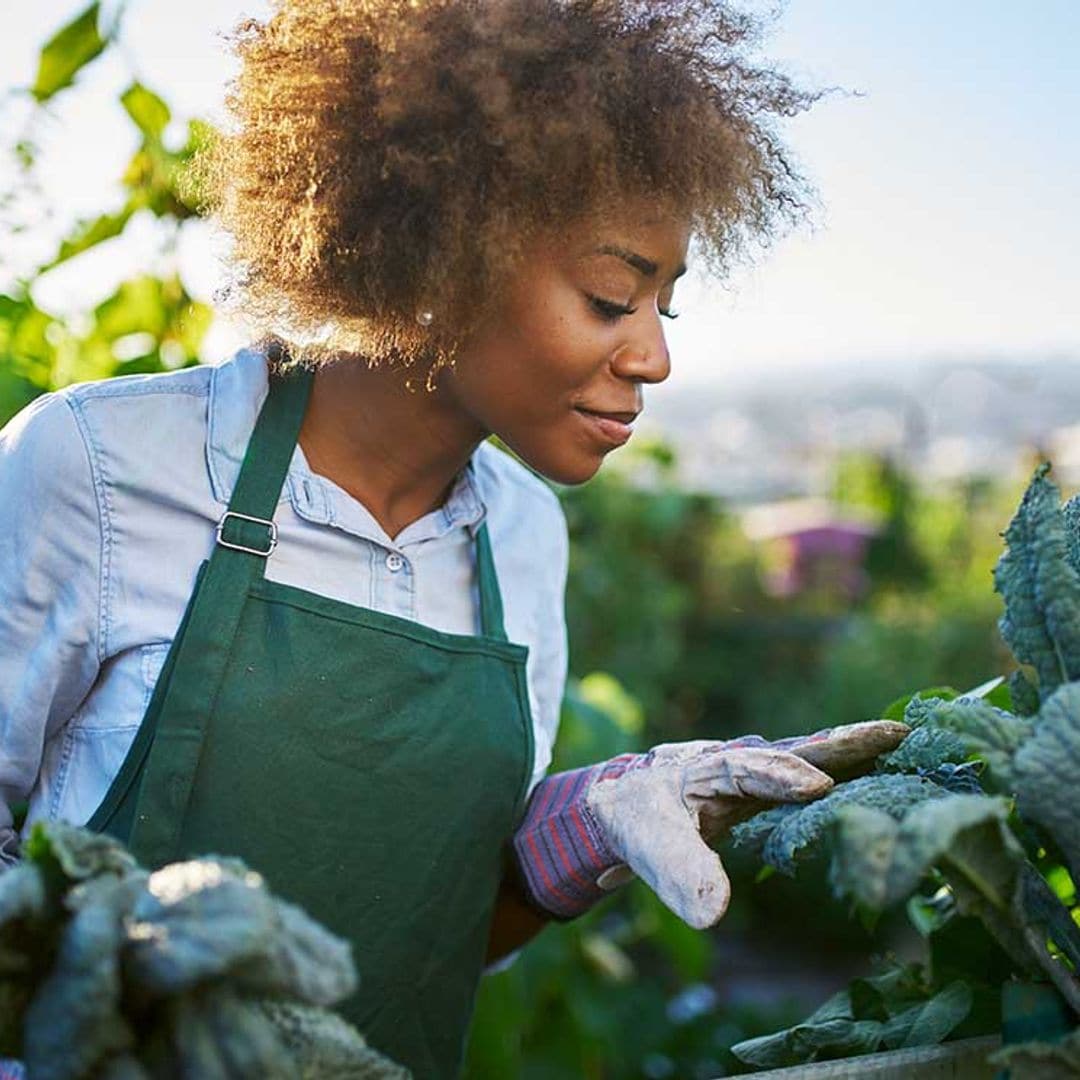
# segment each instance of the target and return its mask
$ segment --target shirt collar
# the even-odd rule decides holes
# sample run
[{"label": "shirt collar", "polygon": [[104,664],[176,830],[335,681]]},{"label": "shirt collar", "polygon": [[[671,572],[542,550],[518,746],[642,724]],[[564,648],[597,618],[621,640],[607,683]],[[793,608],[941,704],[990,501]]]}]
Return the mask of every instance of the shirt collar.
[{"label": "shirt collar", "polygon": [[[311,471],[300,446],[296,445],[278,503],[288,500],[298,515],[315,523],[330,525],[393,547],[437,538],[464,526],[474,535],[487,514],[472,458],[458,475],[445,504],[408,526],[392,541],[365,507],[332,481]],[[246,448],[269,387],[265,354],[254,348],[244,348],[212,370],[208,406],[207,463],[214,497],[227,506],[236,483]]]}]

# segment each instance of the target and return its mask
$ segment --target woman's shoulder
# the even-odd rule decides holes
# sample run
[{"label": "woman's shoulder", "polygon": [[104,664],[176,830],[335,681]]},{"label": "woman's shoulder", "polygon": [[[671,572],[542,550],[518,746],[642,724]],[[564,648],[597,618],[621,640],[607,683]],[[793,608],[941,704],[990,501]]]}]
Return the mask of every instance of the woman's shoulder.
[{"label": "woman's shoulder", "polygon": [[250,413],[252,422],[265,395],[267,383],[265,357],[256,349],[242,349],[221,363],[197,365],[173,371],[116,376],[106,379],[73,384],[47,396],[49,400],[41,405],[42,410],[71,411],[92,456],[139,472],[139,461],[159,467],[179,462],[173,456],[189,453],[206,458],[217,429],[231,425],[234,412]]},{"label": "woman's shoulder", "polygon": [[214,480],[241,461],[250,426],[242,430],[249,411],[253,418],[266,391],[265,358],[253,350],[242,350],[221,364],[196,366],[171,372],[126,375],[98,381],[76,383],[39,397],[9,421],[0,433],[0,481],[13,490],[34,490],[54,504],[98,501],[104,529],[123,518],[155,528],[153,509],[212,517],[222,499]]},{"label": "woman's shoulder", "polygon": [[92,403],[114,403],[119,406],[126,402],[178,397],[205,398],[209,394],[215,366],[202,364],[171,371],[123,375],[97,380],[74,383],[56,392],[57,396],[64,399],[77,411]]}]

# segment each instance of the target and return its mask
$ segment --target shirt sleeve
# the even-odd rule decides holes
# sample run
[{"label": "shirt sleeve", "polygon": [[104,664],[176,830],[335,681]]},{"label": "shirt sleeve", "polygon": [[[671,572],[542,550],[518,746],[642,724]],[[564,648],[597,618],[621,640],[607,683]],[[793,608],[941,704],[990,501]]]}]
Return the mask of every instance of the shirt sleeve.
[{"label": "shirt sleeve", "polygon": [[100,605],[105,538],[91,458],[69,397],[59,393],[41,396],[0,429],[0,865],[13,862],[17,853],[12,807],[29,796],[40,771],[45,743],[71,718],[91,688],[99,672]]},{"label": "shirt sleeve", "polygon": [[560,503],[556,499],[553,504],[553,522],[550,532],[554,549],[547,564],[552,568],[549,584],[541,599],[539,645],[533,682],[538,706],[534,762],[530,791],[543,779],[552,761],[552,752],[557,735],[568,670],[568,649],[565,607],[565,595],[568,572],[569,546],[566,520]]}]

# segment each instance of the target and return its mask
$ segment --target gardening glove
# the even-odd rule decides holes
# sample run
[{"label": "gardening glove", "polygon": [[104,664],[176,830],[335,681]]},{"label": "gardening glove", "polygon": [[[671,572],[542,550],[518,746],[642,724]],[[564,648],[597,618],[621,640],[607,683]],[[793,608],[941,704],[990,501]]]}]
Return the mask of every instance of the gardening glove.
[{"label": "gardening glove", "polygon": [[836,776],[845,778],[870,769],[878,755],[894,748],[909,733],[906,724],[874,720],[771,743],[757,735],[729,741],[702,740],[658,745],[644,754],[626,754],[594,766],[546,777],[535,789],[513,845],[531,901],[558,919],[580,916],[612,889],[637,875],[686,923],[698,929],[715,924],[726,913],[731,887],[719,856],[708,844],[718,842],[733,825],[776,803],[810,801],[829,792]]}]

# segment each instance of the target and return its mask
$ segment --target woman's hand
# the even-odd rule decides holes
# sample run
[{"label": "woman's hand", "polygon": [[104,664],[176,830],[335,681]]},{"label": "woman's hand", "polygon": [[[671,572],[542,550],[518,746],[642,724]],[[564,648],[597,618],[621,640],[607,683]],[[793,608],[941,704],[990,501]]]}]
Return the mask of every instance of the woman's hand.
[{"label": "woman's hand", "polygon": [[727,910],[731,887],[718,854],[711,847],[736,823],[776,803],[809,801],[828,793],[835,779],[869,769],[878,755],[894,748],[908,732],[906,725],[890,721],[874,721],[824,730],[809,736],[769,743],[758,735],[730,741],[699,741],[659,745],[645,754],[625,755],[594,767],[549,777],[537,787],[513,844],[533,901],[563,919],[581,914],[608,891],[636,874],[649,884],[665,904],[691,926],[702,928],[715,924]]}]

